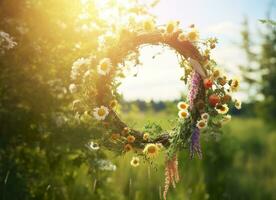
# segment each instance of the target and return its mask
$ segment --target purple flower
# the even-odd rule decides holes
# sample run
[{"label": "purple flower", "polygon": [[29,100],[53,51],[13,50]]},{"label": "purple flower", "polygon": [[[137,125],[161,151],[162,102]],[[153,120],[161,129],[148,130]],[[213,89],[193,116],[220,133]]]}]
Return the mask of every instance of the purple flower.
[{"label": "purple flower", "polygon": [[193,158],[195,153],[197,153],[198,156],[201,160],[202,158],[202,154],[200,142],[200,132],[199,128],[195,127],[191,136],[190,151],[190,156],[191,160]]},{"label": "purple flower", "polygon": [[200,74],[195,71],[193,71],[193,73],[190,79],[190,86],[189,97],[190,109],[192,109],[194,104],[194,100],[195,100],[198,93],[199,88],[200,84],[201,78]]}]

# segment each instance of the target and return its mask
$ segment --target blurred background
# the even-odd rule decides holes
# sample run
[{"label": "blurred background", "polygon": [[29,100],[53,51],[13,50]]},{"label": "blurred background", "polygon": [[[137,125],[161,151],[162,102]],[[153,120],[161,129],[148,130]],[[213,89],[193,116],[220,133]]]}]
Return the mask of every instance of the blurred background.
[{"label": "blurred background", "polygon": [[[160,26],[170,20],[178,20],[183,28],[194,23],[199,30],[202,38],[217,37],[220,42],[212,55],[223,70],[232,75],[239,75],[242,79],[241,91],[237,95],[243,102],[243,109],[238,111],[230,110],[234,120],[224,128],[224,134],[216,138],[202,138],[203,152],[203,160],[189,160],[186,152],[180,153],[179,158],[181,180],[175,189],[171,189],[167,199],[196,200],[208,199],[215,200],[271,200],[276,199],[276,86],[276,0],[234,0],[230,1],[212,0],[159,0],[58,0],[0,0],[0,199],[6,200],[45,199],[57,200],[92,199],[147,200],[161,199],[164,180],[164,163],[161,155],[153,167],[143,163],[137,168],[132,168],[129,163],[132,155],[117,156],[103,149],[94,152],[88,145],[97,128],[85,123],[76,123],[72,109],[72,97],[68,91],[72,63],[77,59],[94,53],[101,44],[100,36],[117,27],[123,27],[128,19],[134,16],[138,21],[152,16]],[[127,71],[127,75],[119,89],[122,94],[120,113],[123,118],[131,127],[140,128],[149,123],[159,123],[164,130],[172,127],[170,120],[176,116],[177,111],[176,104],[186,92],[186,86],[179,80],[182,71],[172,50],[155,47],[141,48],[140,60],[142,64]]]}]

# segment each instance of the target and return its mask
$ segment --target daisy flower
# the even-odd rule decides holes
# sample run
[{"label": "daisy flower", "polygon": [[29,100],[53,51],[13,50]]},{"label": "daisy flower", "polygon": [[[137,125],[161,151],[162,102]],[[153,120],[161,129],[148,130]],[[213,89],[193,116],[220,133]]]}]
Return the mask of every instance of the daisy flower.
[{"label": "daisy flower", "polygon": [[233,78],[231,81],[231,85],[230,86],[232,91],[234,92],[238,90],[240,85],[240,80],[237,78]]},{"label": "daisy flower", "polygon": [[214,79],[217,79],[221,76],[222,72],[220,69],[216,68],[214,68],[211,76],[213,80]]},{"label": "daisy flower", "polygon": [[187,34],[187,37],[189,41],[194,42],[198,40],[199,38],[199,33],[197,29],[193,28],[192,29],[191,28]]},{"label": "daisy flower", "polygon": [[113,101],[110,101],[109,105],[113,110],[118,104],[117,100],[112,100]]},{"label": "daisy flower", "polygon": [[130,163],[132,165],[130,166],[137,167],[138,167],[140,163],[139,157],[133,157]]},{"label": "daisy flower", "polygon": [[179,34],[177,40],[178,38],[178,41],[182,42],[187,40],[186,35],[183,33],[181,33]]},{"label": "daisy flower", "polygon": [[206,120],[204,121],[208,121],[210,116],[209,115],[208,113],[204,113],[202,114],[201,115],[201,119]]},{"label": "daisy flower", "polygon": [[131,135],[127,136],[127,139],[128,143],[133,143],[135,141],[135,137]]},{"label": "daisy flower", "polygon": [[198,121],[196,126],[198,127],[196,128],[203,129],[207,127],[207,122],[204,120],[200,120]]},{"label": "daisy flower", "polygon": [[103,106],[99,107],[98,107],[94,109],[93,116],[98,120],[104,120],[107,116],[109,113],[109,111],[107,107]]},{"label": "daisy flower", "polygon": [[189,113],[185,110],[180,110],[178,113],[179,118],[184,119],[188,118],[189,117]]},{"label": "daisy flower", "polygon": [[224,124],[226,124],[231,121],[231,117],[232,119],[231,115],[227,115],[223,116],[223,118],[221,119],[221,123]]},{"label": "daisy flower", "polygon": [[240,100],[236,99],[235,102],[235,104],[234,104],[237,109],[241,109],[242,102]]},{"label": "daisy flower", "polygon": [[216,109],[216,111],[220,114],[226,114],[229,110],[229,109],[227,105],[228,104],[224,104],[222,105],[217,105],[215,109]]},{"label": "daisy flower", "polygon": [[144,21],[143,26],[145,31],[150,31],[154,30],[155,25],[153,20],[151,19],[147,19],[149,20]]},{"label": "daisy flower", "polygon": [[108,58],[103,58],[100,62],[98,66],[97,65],[97,70],[100,75],[106,75],[110,72],[112,65],[111,60]]},{"label": "daisy flower", "polygon": [[179,110],[187,110],[189,106],[186,102],[180,101],[182,102],[179,102],[177,106]]},{"label": "daisy flower", "polygon": [[151,158],[155,157],[158,153],[159,151],[159,149],[157,145],[152,143],[148,144],[147,144],[144,149],[143,152],[145,155]]},{"label": "daisy flower", "polygon": [[89,145],[90,149],[94,150],[96,150],[94,151],[99,150],[100,147],[99,146],[97,143],[91,142]]},{"label": "daisy flower", "polygon": [[149,138],[149,134],[148,133],[144,133],[143,136],[143,140],[147,141]]}]

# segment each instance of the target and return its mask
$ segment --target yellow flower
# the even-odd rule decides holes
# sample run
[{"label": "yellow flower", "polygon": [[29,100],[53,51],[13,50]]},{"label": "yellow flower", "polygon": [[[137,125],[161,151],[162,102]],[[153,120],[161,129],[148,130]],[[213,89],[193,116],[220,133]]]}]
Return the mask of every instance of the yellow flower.
[{"label": "yellow flower", "polygon": [[218,79],[222,74],[221,70],[217,68],[214,68],[211,76],[212,79]]},{"label": "yellow flower", "polygon": [[122,131],[122,135],[127,135],[130,131],[131,130],[127,127],[125,127]]},{"label": "yellow flower", "polygon": [[207,122],[204,120],[200,120],[197,122],[197,126],[199,129],[203,129],[207,127]]},{"label": "yellow flower", "polygon": [[220,114],[226,114],[229,110],[229,109],[227,105],[228,104],[224,104],[222,105],[217,105],[215,109],[216,109],[216,111]]},{"label": "yellow flower", "polygon": [[203,113],[202,115],[201,113],[201,118],[206,121],[210,120],[209,119],[209,114],[207,113]]},{"label": "yellow flower", "polygon": [[166,27],[166,33],[170,34],[174,32],[176,30],[177,24],[176,22],[172,21],[168,23]]},{"label": "yellow flower", "polygon": [[143,136],[143,140],[147,141],[149,138],[149,134],[148,133],[144,133]]},{"label": "yellow flower", "polygon": [[185,119],[189,117],[189,113],[185,110],[180,110],[178,113],[179,118]]},{"label": "yellow flower", "polygon": [[155,30],[154,29],[155,25],[153,20],[151,19],[147,19],[149,20],[145,20],[143,24],[144,28],[144,30],[149,31]]},{"label": "yellow flower", "polygon": [[133,167],[138,167],[140,163],[139,157],[133,157],[130,163]]},{"label": "yellow flower", "polygon": [[240,100],[236,99],[235,102],[235,106],[237,109],[241,109],[242,102]]},{"label": "yellow flower", "polygon": [[135,137],[131,135],[127,136],[127,139],[128,143],[133,143],[135,141]]},{"label": "yellow flower", "polygon": [[177,106],[179,110],[187,110],[189,106],[186,102],[180,101],[182,102],[179,102]]},{"label": "yellow flower", "polygon": [[223,118],[221,119],[221,123],[224,124],[226,124],[231,121],[231,115],[227,115],[223,116]]},{"label": "yellow flower", "polygon": [[186,35],[183,33],[181,33],[179,34],[177,40],[178,38],[178,41],[182,42],[187,40]]},{"label": "yellow flower", "polygon": [[148,144],[147,144],[144,149],[143,152],[145,155],[151,158],[155,157],[158,153],[159,151],[159,149],[157,145],[152,143]]},{"label": "yellow flower", "polygon": [[104,106],[100,106],[100,107],[95,108],[93,114],[94,117],[98,120],[104,120],[107,116],[109,113],[109,112],[108,108]]},{"label": "yellow flower", "polygon": [[108,58],[103,58],[99,63],[97,67],[97,70],[100,75],[107,75],[110,71],[112,67],[112,64],[110,59]]},{"label": "yellow flower", "polygon": [[237,78],[233,78],[231,81],[231,85],[230,86],[232,91],[234,92],[238,90],[240,86],[240,80]]},{"label": "yellow flower", "polygon": [[190,30],[189,31],[187,34],[187,37],[189,41],[194,42],[198,40],[199,38],[199,33],[197,29],[193,28]]},{"label": "yellow flower", "polygon": [[113,110],[117,105],[118,104],[117,100],[112,100],[113,101],[110,101],[109,105]]}]

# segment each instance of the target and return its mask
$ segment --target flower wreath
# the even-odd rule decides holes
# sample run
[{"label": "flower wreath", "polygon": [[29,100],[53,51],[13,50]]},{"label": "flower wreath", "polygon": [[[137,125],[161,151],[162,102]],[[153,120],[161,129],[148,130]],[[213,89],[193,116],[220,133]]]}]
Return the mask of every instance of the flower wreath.
[{"label": "flower wreath", "polygon": [[[231,116],[227,114],[229,109],[228,105],[233,105],[240,110],[241,106],[241,101],[232,99],[231,94],[237,90],[240,84],[238,79],[234,78],[230,79],[218,68],[215,61],[210,58],[210,52],[216,45],[216,39],[211,38],[204,41],[200,40],[198,32],[193,25],[188,28],[184,31],[178,28],[178,22],[171,22],[164,26],[156,27],[152,21],[145,21],[139,29],[133,30],[122,30],[117,38],[106,37],[102,42],[112,41],[107,48],[99,47],[98,54],[85,58],[80,58],[73,65],[71,75],[74,82],[69,87],[70,91],[78,97],[73,103],[73,107],[81,117],[89,116],[96,125],[102,128],[104,133],[91,143],[93,149],[98,149],[99,147],[105,147],[110,150],[119,153],[125,153],[131,151],[137,154],[130,162],[133,167],[138,166],[141,158],[148,160],[156,156],[159,151],[163,149],[166,153],[164,199],[166,197],[169,187],[179,181],[177,155],[177,151],[185,149],[189,149],[191,159],[196,153],[200,159],[202,155],[200,143],[200,133],[212,134],[220,133],[221,125],[226,123],[231,120]],[[133,59],[137,61],[138,48],[144,44],[151,45],[165,45],[175,50],[180,57],[180,63],[184,70],[183,81],[189,85],[189,89],[188,98],[178,103],[178,118],[173,129],[169,131],[154,133],[154,129],[147,131],[141,131],[133,129],[120,119],[115,109],[120,96],[117,92],[117,88],[119,84],[118,77],[123,77],[124,61],[128,58]]]}]

